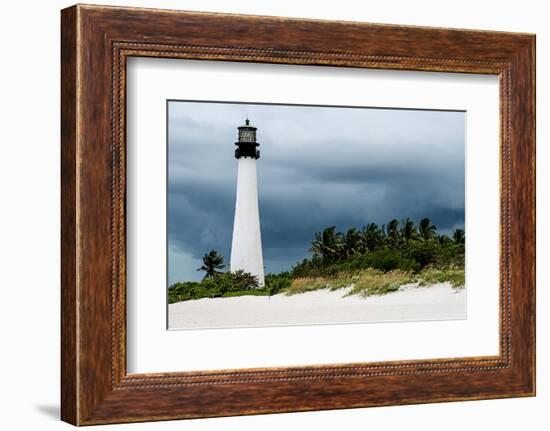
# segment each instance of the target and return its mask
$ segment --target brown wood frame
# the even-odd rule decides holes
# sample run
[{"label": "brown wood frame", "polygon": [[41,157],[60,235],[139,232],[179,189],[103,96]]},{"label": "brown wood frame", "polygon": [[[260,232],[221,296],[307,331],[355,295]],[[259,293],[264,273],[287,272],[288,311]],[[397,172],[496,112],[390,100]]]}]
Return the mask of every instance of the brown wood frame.
[{"label": "brown wood frame", "polygon": [[[535,35],[235,15],[79,5],[62,10],[61,42],[62,52],[61,134],[62,138],[62,315],[61,334],[62,372],[61,419],[76,425],[375,406],[535,395]],[[501,173],[500,352],[499,356],[280,368],[129,375],[125,372],[125,66],[128,56],[161,57],[195,59],[494,74],[500,76],[501,132]]]}]

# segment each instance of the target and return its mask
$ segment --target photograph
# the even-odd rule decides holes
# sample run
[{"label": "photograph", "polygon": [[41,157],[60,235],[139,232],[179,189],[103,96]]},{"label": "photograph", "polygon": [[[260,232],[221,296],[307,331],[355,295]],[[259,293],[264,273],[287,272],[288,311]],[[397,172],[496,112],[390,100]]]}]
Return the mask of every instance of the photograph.
[{"label": "photograph", "polygon": [[342,106],[268,104],[235,102],[167,100],[167,296],[169,329],[190,329],[466,319],[465,250],[465,132],[466,112],[460,111]]}]

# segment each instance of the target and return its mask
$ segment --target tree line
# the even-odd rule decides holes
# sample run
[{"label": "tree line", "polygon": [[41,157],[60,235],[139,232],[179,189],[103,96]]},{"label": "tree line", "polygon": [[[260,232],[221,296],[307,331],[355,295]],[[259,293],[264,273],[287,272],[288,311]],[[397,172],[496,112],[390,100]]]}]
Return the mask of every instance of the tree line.
[{"label": "tree line", "polygon": [[421,219],[417,227],[409,217],[401,221],[394,219],[379,227],[376,223],[369,223],[360,230],[353,227],[344,232],[336,232],[336,226],[327,227],[320,232],[316,232],[309,251],[313,253],[313,257],[320,257],[326,261],[332,261],[344,259],[354,255],[367,253],[385,247],[392,249],[397,249],[405,247],[412,241],[428,241],[433,240],[442,245],[454,244],[459,245],[465,243],[465,233],[463,229],[458,228],[453,231],[452,238],[444,234],[438,234],[436,227],[429,218]]},{"label": "tree line", "polygon": [[438,233],[437,228],[428,217],[424,217],[416,224],[409,217],[402,220],[394,219],[380,226],[375,223],[369,223],[361,229],[353,227],[339,233],[334,225],[315,233],[309,250],[312,254],[312,258],[303,260],[292,268],[293,277],[323,275],[340,270],[350,270],[370,267],[386,271],[396,269],[419,271],[429,265],[441,267],[464,267],[465,230],[459,228],[455,229],[450,236]]}]

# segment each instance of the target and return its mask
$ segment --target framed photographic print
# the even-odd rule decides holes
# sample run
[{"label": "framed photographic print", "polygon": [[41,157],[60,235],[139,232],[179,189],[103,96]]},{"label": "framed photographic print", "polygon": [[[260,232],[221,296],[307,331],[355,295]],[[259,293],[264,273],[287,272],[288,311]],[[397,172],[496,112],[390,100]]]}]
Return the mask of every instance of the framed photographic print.
[{"label": "framed photographic print", "polygon": [[[465,258],[465,112],[332,106],[320,106],[169,100],[167,104],[168,132],[168,299],[168,329],[178,329],[303,324],[466,319]],[[394,214],[407,214],[399,220]]]},{"label": "framed photographic print", "polygon": [[113,7],[79,5],[62,10],[62,420],[81,425],[527,396],[535,395],[535,220],[534,35]]}]

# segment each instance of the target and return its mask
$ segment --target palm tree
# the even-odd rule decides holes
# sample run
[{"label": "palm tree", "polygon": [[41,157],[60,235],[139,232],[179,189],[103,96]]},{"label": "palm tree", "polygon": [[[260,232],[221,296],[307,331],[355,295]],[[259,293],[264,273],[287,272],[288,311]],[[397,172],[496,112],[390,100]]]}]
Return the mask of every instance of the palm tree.
[{"label": "palm tree", "polygon": [[399,228],[398,230],[399,225],[399,221],[397,219],[393,219],[388,222],[388,223],[386,227],[387,236],[390,238],[394,238],[398,236],[399,234]]},{"label": "palm tree", "polygon": [[435,225],[432,224],[430,219],[428,218],[424,218],[420,220],[419,225],[419,231],[421,236],[424,240],[428,240],[433,238],[435,235],[437,229]]},{"label": "palm tree", "polygon": [[361,234],[362,240],[362,246],[363,252],[372,251],[378,248],[383,244],[384,240],[384,234],[383,229],[385,228],[380,229],[376,223],[369,223],[363,227]]},{"label": "palm tree", "polygon": [[406,241],[408,241],[416,237],[417,233],[416,228],[413,221],[408,217],[404,220],[402,220],[401,234],[402,238]]},{"label": "palm tree", "polygon": [[436,238],[440,245],[447,245],[451,243],[452,243],[452,241],[447,235],[443,234],[439,235]]},{"label": "palm tree", "polygon": [[465,231],[462,229],[458,228],[454,230],[453,235],[453,240],[455,244],[464,244],[465,242]]},{"label": "palm tree", "polygon": [[388,222],[388,223],[386,227],[386,233],[387,237],[390,247],[397,247],[400,239],[399,222],[397,219],[393,219]]},{"label": "palm tree", "polygon": [[325,260],[331,260],[337,258],[341,252],[342,244],[342,239],[341,235],[335,231],[335,225],[330,227],[326,228],[321,232],[315,232],[315,239],[311,243],[312,245],[309,251],[315,253],[313,254],[320,256]]},{"label": "palm tree", "polygon": [[343,235],[343,253],[345,257],[354,255],[361,252],[362,243],[361,239],[361,234],[356,228],[352,227]]},{"label": "palm tree", "polygon": [[384,244],[388,242],[388,240],[386,230],[386,224],[382,224],[381,229],[380,227],[383,242]]},{"label": "palm tree", "polygon": [[225,267],[224,262],[223,256],[219,255],[216,251],[212,249],[209,253],[206,254],[202,257],[203,265],[196,270],[206,272],[204,279],[213,278],[222,272],[218,270]]}]

